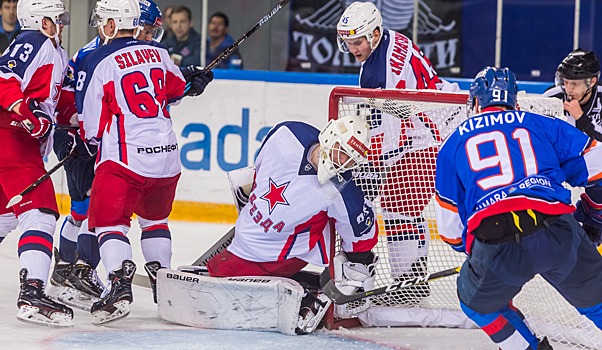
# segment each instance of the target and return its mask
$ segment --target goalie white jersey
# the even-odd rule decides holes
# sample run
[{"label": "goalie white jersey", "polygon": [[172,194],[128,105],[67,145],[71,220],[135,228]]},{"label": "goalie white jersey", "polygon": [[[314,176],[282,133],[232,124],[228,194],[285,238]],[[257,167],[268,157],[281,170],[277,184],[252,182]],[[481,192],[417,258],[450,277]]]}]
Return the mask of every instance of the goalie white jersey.
[{"label": "goalie white jersey", "polygon": [[335,178],[323,186],[319,183],[316,170],[309,161],[309,156],[314,147],[319,147],[318,140],[319,131],[312,126],[301,122],[284,122],[274,127],[266,137],[257,157],[255,179],[248,203],[241,212],[236,224],[235,238],[227,250],[246,260],[257,262],[281,261],[295,257],[315,265],[324,266],[329,265],[331,237],[329,219],[335,219],[335,227],[342,240],[342,250],[349,252],[362,252],[371,250],[376,243],[378,232],[372,203],[365,198],[363,193],[350,178],[350,172],[346,173],[346,181],[338,182]]}]

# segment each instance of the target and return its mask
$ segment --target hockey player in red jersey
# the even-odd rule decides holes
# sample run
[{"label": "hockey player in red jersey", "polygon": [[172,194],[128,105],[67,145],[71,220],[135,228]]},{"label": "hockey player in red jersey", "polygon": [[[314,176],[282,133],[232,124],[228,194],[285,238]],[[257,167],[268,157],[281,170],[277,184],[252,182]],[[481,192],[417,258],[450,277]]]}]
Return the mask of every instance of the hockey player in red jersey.
[{"label": "hockey player in red jersey", "polygon": [[69,16],[60,0],[22,0],[18,2],[17,15],[22,31],[12,43],[0,60],[0,121],[0,214],[10,218],[9,210],[17,217],[22,234],[17,245],[21,268],[20,275],[21,284],[18,302],[19,311],[16,317],[22,321],[58,327],[71,327],[73,314],[71,309],[48,298],[43,291],[48,279],[56,221],[59,216],[53,185],[50,179],[43,182],[34,190],[23,196],[23,200],[9,209],[4,209],[10,199],[46,173],[42,157],[47,154],[52,143],[50,138],[54,115],[69,57],[59,43],[63,26],[69,24]]},{"label": "hockey player in red jersey", "polygon": [[[423,113],[400,118],[379,112],[373,120],[369,120],[372,138],[370,156],[372,167],[361,169],[358,180],[362,182],[361,174],[366,173],[377,187],[366,193],[373,197],[380,196],[387,242],[389,264],[393,280],[401,280],[425,275],[427,271],[428,244],[430,239],[429,230],[422,213],[433,195],[437,144],[442,141],[435,121]],[[403,34],[383,28],[381,13],[372,2],[353,2],[343,13],[337,27],[337,37],[341,52],[351,52],[361,64],[359,83],[361,88],[396,89],[435,89],[447,91],[459,91],[458,86],[439,78],[429,60],[415,44]],[[403,289],[408,303],[417,302],[430,294],[429,284]],[[386,179],[381,178],[386,172]]]},{"label": "hockey player in red jersey", "polygon": [[[136,40],[134,37],[140,22],[140,7],[137,0],[102,0],[97,2],[90,24],[99,28],[105,38],[104,43],[83,59],[78,73],[75,96],[83,138],[99,147],[95,178],[92,186],[88,227],[95,232],[99,243],[101,259],[109,276],[108,293],[98,302],[94,303],[91,310],[96,325],[123,318],[129,314],[129,305],[133,301],[131,283],[136,268],[132,260],[132,252],[127,235],[132,215],[136,213],[146,240],[141,243],[150,247],[145,252],[146,261],[158,261],[161,267],[169,268],[171,257],[171,235],[168,225],[168,217],[171,211],[181,167],[176,138],[167,105],[183,98],[187,82],[179,68],[172,63],[166,50],[156,43]],[[191,87],[185,94],[193,96],[200,94],[213,77],[212,72],[204,72],[194,68],[185,71],[186,75],[194,73],[190,79]]]},{"label": "hockey player in red jersey", "polygon": [[[103,290],[95,269],[100,262],[98,243],[96,235],[88,230],[88,209],[93,178],[97,148],[82,141],[78,129],[78,124],[74,95],[79,66],[83,59],[105,41],[105,37],[98,27],[99,35],[78,51],[70,61],[61,96],[61,102],[56,123],[64,127],[56,129],[54,133],[54,150],[60,160],[64,158],[74,150],[78,155],[72,158],[64,165],[71,202],[71,211],[61,226],[58,254],[55,250],[55,264],[50,280],[49,296],[54,297],[68,305],[89,311],[92,303],[98,301]],[[139,26],[136,32],[138,40],[159,42],[163,32],[161,11],[153,0],[139,0],[141,13]],[[152,281],[157,268],[162,267],[158,261],[148,261],[144,268],[150,269],[149,276]],[[148,245],[143,245],[143,255],[149,249]],[[148,237],[143,234],[141,238],[144,242]]]}]

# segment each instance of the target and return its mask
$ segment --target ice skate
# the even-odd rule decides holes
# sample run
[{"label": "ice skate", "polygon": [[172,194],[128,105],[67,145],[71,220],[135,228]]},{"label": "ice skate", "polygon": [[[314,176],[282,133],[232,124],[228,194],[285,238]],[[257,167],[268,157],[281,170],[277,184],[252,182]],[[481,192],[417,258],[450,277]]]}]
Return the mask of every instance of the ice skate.
[{"label": "ice skate", "polygon": [[133,301],[132,289],[131,285],[136,268],[135,263],[129,260],[124,260],[122,264],[122,268],[109,274],[109,284],[100,301],[96,302],[92,305],[91,312],[94,317],[92,323],[95,325],[101,325],[116,321],[126,317],[130,311],[130,305]]},{"label": "ice skate", "polygon": [[104,289],[95,271],[92,266],[82,261],[77,261],[79,262],[72,266],[72,271],[65,284],[65,288],[62,293],[57,296],[58,300],[70,306],[86,311],[90,311],[93,303],[98,302]]},{"label": "ice skate", "polygon": [[56,301],[62,301],[59,297],[66,291],[67,287],[66,283],[71,273],[73,268],[73,264],[61,260],[59,252],[55,246],[54,251],[54,266],[49,282],[50,282],[46,290],[47,295],[51,298]]},{"label": "ice skate", "polygon": [[308,334],[314,331],[318,326],[329,307],[332,302],[327,296],[320,291],[314,290],[308,290],[302,300],[299,315],[299,320],[295,332],[300,335]]},{"label": "ice skate", "polygon": [[157,261],[154,261],[146,263],[144,267],[148,275],[153,295],[153,300],[156,305],[157,303],[157,293],[156,289],[157,279],[157,271],[161,268],[161,264]]},{"label": "ice skate", "polygon": [[43,282],[38,279],[27,279],[27,269],[23,268],[20,272],[20,281],[21,283],[19,297],[17,303],[19,309],[17,317],[20,321],[36,324],[59,328],[73,327],[73,311],[68,307],[52,300],[44,294],[44,289]]}]

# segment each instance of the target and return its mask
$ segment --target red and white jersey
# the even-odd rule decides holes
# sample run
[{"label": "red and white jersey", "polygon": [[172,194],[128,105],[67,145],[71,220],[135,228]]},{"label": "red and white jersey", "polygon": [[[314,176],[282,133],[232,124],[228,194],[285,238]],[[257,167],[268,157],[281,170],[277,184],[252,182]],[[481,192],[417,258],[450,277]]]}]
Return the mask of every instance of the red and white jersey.
[{"label": "red and white jersey", "polygon": [[[400,89],[430,89],[454,92],[459,91],[459,86],[439,78],[430,61],[416,45],[408,38],[402,34],[391,30],[385,30],[378,46],[362,64],[359,79],[361,88]],[[398,118],[382,112],[381,117],[371,120],[372,148],[370,156],[372,161],[380,160],[393,163],[401,155],[410,150],[414,151],[431,147],[442,140],[436,126],[438,119],[423,113],[411,115],[406,118]],[[400,130],[400,133],[391,133],[386,130]]]},{"label": "red and white jersey", "polygon": [[100,46],[84,58],[78,70],[75,96],[82,137],[92,142],[100,143],[97,164],[110,160],[142,176],[153,178],[171,177],[180,173],[181,167],[176,136],[167,106],[183,96],[185,87],[185,80],[179,68],[170,60],[167,50],[155,43],[135,40],[131,37],[113,39],[110,44]]},{"label": "red and white jersey", "polygon": [[11,128],[19,132],[28,132],[12,119],[10,110],[13,106],[27,97],[35,99],[39,102],[42,109],[50,116],[54,116],[56,106],[60,96],[62,83],[65,75],[69,58],[66,52],[60,45],[55,47],[53,41],[37,30],[25,30],[17,36],[0,59],[0,107],[0,128]]},{"label": "red and white jersey", "polygon": [[346,175],[347,181],[338,182],[335,178],[324,185],[319,184],[316,171],[309,161],[309,156],[314,147],[318,147],[318,130],[312,126],[301,122],[285,122],[275,126],[266,137],[255,162],[256,170],[255,179],[248,203],[241,211],[236,224],[235,238],[227,249],[237,256],[250,261],[259,262],[269,262],[280,261],[296,257],[314,265],[323,266],[329,265],[331,237],[329,219],[335,219],[335,227],[342,240],[342,249],[347,252],[363,252],[371,250],[377,242],[378,230],[372,203],[364,198],[363,192],[350,179],[350,171]]}]

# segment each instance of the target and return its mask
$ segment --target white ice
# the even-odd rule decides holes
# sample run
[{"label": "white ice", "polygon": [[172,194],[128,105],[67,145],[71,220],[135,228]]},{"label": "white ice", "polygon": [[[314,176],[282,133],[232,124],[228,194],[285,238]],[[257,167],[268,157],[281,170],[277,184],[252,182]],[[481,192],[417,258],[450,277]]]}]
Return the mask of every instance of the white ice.
[{"label": "white ice", "polygon": [[[459,350],[493,350],[497,348],[481,330],[470,330],[419,328],[382,328],[342,329],[335,331],[322,330],[307,336],[287,336],[278,333],[197,329],[166,322],[159,318],[156,306],[153,302],[150,289],[134,285],[134,302],[131,306],[131,313],[127,318],[99,328],[91,324],[92,317],[89,313],[75,309],[74,328],[64,330],[27,324],[18,321],[16,303],[19,285],[18,278],[19,265],[17,255],[17,243],[20,232],[14,231],[0,245],[0,349],[89,350],[117,349],[121,350],[140,349],[167,349],[171,350],[208,349],[242,349],[246,350],[267,349],[307,350],[336,349],[354,350],[358,349]],[[174,222],[170,222],[174,252],[171,266],[189,265],[226,232],[230,229],[232,225]],[[135,220],[128,236],[133,247],[134,259],[138,267],[138,273],[145,275],[140,247],[140,231]],[[61,217],[54,239],[57,246],[59,241],[58,228],[63,221]],[[102,262],[98,272],[105,277]],[[554,349],[567,349],[556,344]]]}]

